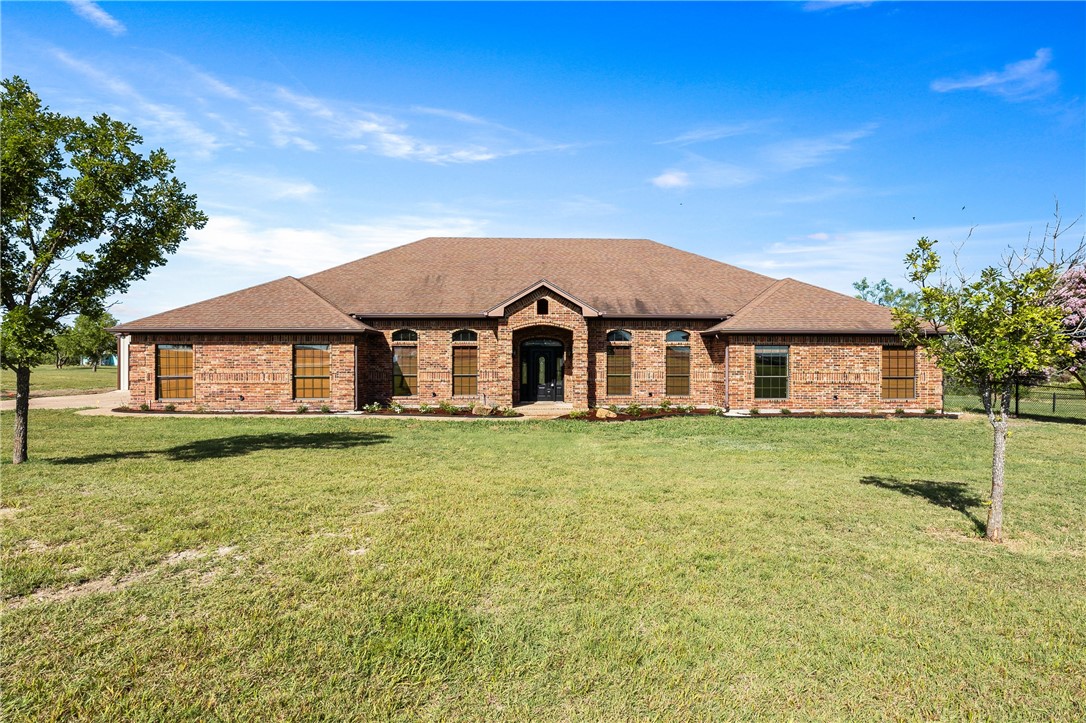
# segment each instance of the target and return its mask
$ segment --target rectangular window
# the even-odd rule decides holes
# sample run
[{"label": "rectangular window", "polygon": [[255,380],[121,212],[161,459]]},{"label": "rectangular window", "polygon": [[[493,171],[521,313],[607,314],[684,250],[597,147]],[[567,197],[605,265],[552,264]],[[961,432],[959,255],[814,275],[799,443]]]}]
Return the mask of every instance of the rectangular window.
[{"label": "rectangular window", "polygon": [[632,367],[631,346],[608,346],[607,353],[607,396],[626,396],[632,394]]},{"label": "rectangular window", "polygon": [[464,347],[458,346],[452,348],[453,366],[453,396],[459,396],[476,395],[478,386],[478,347]]},{"label": "rectangular window", "polygon": [[314,398],[321,399],[330,397],[330,345],[306,344],[298,344],[293,346],[294,382],[294,398],[299,399]]},{"label": "rectangular window", "polygon": [[417,360],[417,347],[411,346],[396,346],[392,347],[393,355],[393,396],[412,396],[418,393],[417,380],[418,365]]},{"label": "rectangular window", "polygon": [[755,346],[755,399],[784,399],[788,397],[788,346]]},{"label": "rectangular window", "polygon": [[156,346],[156,376],[157,398],[163,400],[172,400],[193,399],[193,345],[175,345],[161,344]]},{"label": "rectangular window", "polygon": [[884,347],[882,351],[882,399],[915,399],[915,350],[911,349]]},{"label": "rectangular window", "polygon": [[686,396],[690,394],[690,346],[667,346],[666,351],[666,374],[665,391],[667,396]]}]

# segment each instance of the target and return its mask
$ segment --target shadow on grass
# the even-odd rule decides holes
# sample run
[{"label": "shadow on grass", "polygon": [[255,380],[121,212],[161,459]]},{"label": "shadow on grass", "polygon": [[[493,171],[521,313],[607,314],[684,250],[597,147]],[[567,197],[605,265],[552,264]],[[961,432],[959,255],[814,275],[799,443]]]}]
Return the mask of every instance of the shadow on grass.
[{"label": "shadow on grass", "polygon": [[277,432],[262,434],[248,434],[195,441],[160,450],[139,450],[98,453],[75,457],[64,457],[51,460],[57,464],[94,464],[100,462],[160,458],[176,461],[194,461],[242,456],[268,450],[339,450],[385,443],[392,439],[389,435],[379,434],[340,432],[327,432],[297,433]]},{"label": "shadow on grass", "polygon": [[1076,425],[1086,425],[1086,418],[1067,417],[1042,414],[1026,413],[1020,413],[1017,418],[1035,421],[1053,423],[1058,423]]},{"label": "shadow on grass", "polygon": [[892,477],[866,476],[860,479],[860,483],[898,492],[907,496],[923,498],[933,505],[957,511],[970,520],[978,532],[985,533],[986,522],[976,515],[972,509],[984,507],[984,500],[969,490],[963,482],[943,482],[928,480],[919,480],[903,481]]}]

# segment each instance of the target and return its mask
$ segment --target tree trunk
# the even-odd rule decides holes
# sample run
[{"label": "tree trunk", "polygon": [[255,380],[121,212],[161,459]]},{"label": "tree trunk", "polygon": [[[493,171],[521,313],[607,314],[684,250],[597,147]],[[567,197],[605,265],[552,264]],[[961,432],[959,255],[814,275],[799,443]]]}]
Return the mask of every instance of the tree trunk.
[{"label": "tree trunk", "polygon": [[1004,420],[993,422],[994,434],[994,439],[992,465],[992,481],[991,500],[986,527],[986,538],[994,542],[1002,542],[1003,505],[1004,483],[1005,455],[1008,423]]},{"label": "tree trunk", "polygon": [[31,371],[29,367],[21,366],[16,369],[16,388],[15,415],[13,435],[13,464],[20,464],[28,460],[28,430],[30,379]]},{"label": "tree trunk", "polygon": [[996,403],[995,396],[997,390],[995,384],[987,381],[981,385],[982,398],[987,415],[993,428],[992,487],[990,504],[986,527],[986,539],[995,542],[1002,542],[1004,482],[1006,442],[1008,434],[1008,422],[1014,381],[1009,379],[1002,382],[999,389],[999,414],[997,418],[995,407]]}]

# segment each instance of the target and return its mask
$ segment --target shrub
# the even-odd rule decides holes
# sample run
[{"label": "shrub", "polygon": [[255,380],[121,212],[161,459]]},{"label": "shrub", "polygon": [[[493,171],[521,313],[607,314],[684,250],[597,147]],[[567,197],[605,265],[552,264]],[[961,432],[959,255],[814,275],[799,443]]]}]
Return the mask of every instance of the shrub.
[{"label": "shrub", "polygon": [[207,412],[207,409],[205,405],[201,404],[194,406],[194,411],[197,413],[203,413]]},{"label": "shrub", "polygon": [[519,414],[511,407],[506,408],[500,408],[499,412],[501,416],[510,417],[514,417]]},{"label": "shrub", "polygon": [[444,400],[439,403],[438,407],[442,410],[441,411],[447,414],[452,414],[456,413],[459,409],[456,405],[452,404],[452,401]]},{"label": "shrub", "polygon": [[270,406],[266,406],[263,411],[266,413],[270,414],[275,413],[275,411],[274,407]]},{"label": "shrub", "polygon": [[637,417],[641,416],[643,409],[638,403],[633,402],[628,405],[624,408],[624,413],[630,416]]},{"label": "shrub", "polygon": [[659,406],[661,410],[665,412],[669,410],[673,406],[673,402],[669,399],[665,398],[659,402]]},{"label": "shrub", "polygon": [[788,408],[782,408],[778,411],[783,415],[789,415],[793,412]]},{"label": "shrub", "polygon": [[607,407],[608,410],[617,414],[618,413],[620,412],[620,408],[616,404],[612,404]]},{"label": "shrub", "polygon": [[126,403],[121,403],[117,409],[121,411],[128,411],[130,408],[128,404]]},{"label": "shrub", "polygon": [[757,415],[760,414],[760,409],[756,407],[753,407],[749,409],[749,414],[753,415]]},{"label": "shrub", "polygon": [[574,410],[569,413],[568,417],[571,419],[586,419],[589,415],[589,410]]},{"label": "shrub", "polygon": [[376,413],[382,411],[382,405],[378,402],[373,402],[362,407],[362,411],[369,413]]},{"label": "shrub", "polygon": [[164,411],[169,412],[174,412],[176,409],[176,405],[172,403],[167,403],[169,404],[164,405]]},{"label": "shrub", "polygon": [[307,404],[300,404],[296,409],[297,414],[304,414],[308,412],[309,408]]},{"label": "shrub", "polygon": [[420,403],[418,410],[420,414],[426,414],[434,412],[435,407],[427,403]]},{"label": "shrub", "polygon": [[404,412],[405,408],[403,405],[396,402],[394,402],[389,405],[388,409],[396,414],[400,414]]},{"label": "shrub", "polygon": [[142,411],[149,411],[150,409],[150,405],[146,403],[141,403],[138,408]]},{"label": "shrub", "polygon": [[924,414],[929,415],[935,415],[939,412],[934,408],[932,408],[928,407],[930,408],[925,408],[924,413]]},{"label": "shrub", "polygon": [[324,414],[328,414],[331,413],[331,409],[329,405],[323,403],[320,407],[320,412]]},{"label": "shrub", "polygon": [[902,408],[896,408],[893,413],[897,416],[904,416],[906,411]]}]

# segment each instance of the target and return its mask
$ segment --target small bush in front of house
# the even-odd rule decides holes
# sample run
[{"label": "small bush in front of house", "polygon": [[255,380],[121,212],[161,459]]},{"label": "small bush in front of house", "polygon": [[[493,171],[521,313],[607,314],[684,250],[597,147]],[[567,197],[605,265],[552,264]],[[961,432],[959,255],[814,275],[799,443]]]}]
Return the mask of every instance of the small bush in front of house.
[{"label": "small bush in front of house", "polygon": [[638,417],[642,415],[643,409],[637,402],[632,402],[624,408],[624,413],[633,417]]},{"label": "small bush in front of house", "polygon": [[381,411],[383,407],[379,402],[373,402],[369,404],[363,405],[362,411],[369,413],[376,413]]},{"label": "small bush in front of house", "polygon": [[141,403],[138,408],[142,411],[149,411],[150,409],[150,405],[146,403]]},{"label": "small bush in front of house", "polygon": [[308,405],[302,404],[296,408],[296,413],[303,414],[307,413],[309,409]]},{"label": "small bush in front of house", "polygon": [[749,409],[749,414],[753,415],[757,415],[760,414],[760,409],[756,407]]},{"label": "small bush in front of house", "polygon": [[567,415],[571,419],[586,419],[589,415],[589,410],[573,410]]},{"label": "small bush in front of house", "polygon": [[929,415],[935,415],[939,412],[934,408],[927,408],[924,410],[924,414]]},{"label": "small bush in front of house", "polygon": [[506,417],[515,417],[519,414],[511,407],[499,408],[499,415]]},{"label": "small bush in front of house", "polygon": [[417,411],[421,414],[426,414],[433,413],[436,407],[430,404],[426,403],[420,403]]},{"label": "small bush in front of house", "polygon": [[206,406],[202,404],[200,404],[195,406],[194,411],[194,412],[199,413],[205,413],[207,410]]},{"label": "small bush in front of house", "polygon": [[332,411],[329,405],[325,404],[324,404],[320,406],[320,412],[324,414],[328,414]]},{"label": "small bush in front of house", "polygon": [[263,411],[268,414],[276,413],[275,412],[275,408],[269,405],[265,407]]},{"label": "small bush in front of house", "polygon": [[659,402],[659,407],[661,411],[665,412],[669,411],[672,406],[674,406],[672,400],[665,398]]},{"label": "small bush in front of house", "polygon": [[896,408],[893,413],[897,416],[904,416],[906,411],[902,408]]},{"label": "small bush in front of house", "polygon": [[176,411],[176,405],[172,403],[167,403],[169,404],[164,405],[164,411],[168,412],[172,412]]},{"label": "small bush in front of house", "polygon": [[789,415],[792,413],[790,408],[782,408],[778,411],[783,415]]}]

